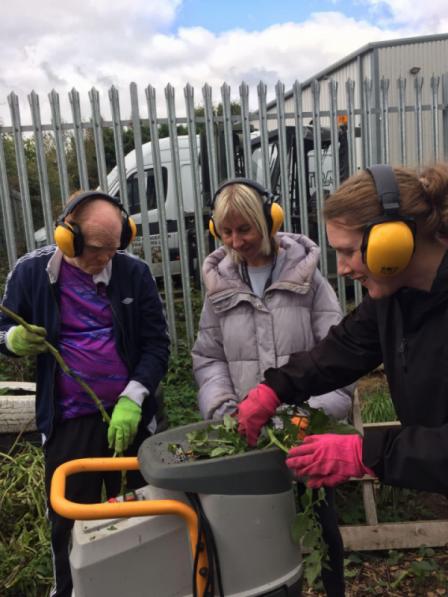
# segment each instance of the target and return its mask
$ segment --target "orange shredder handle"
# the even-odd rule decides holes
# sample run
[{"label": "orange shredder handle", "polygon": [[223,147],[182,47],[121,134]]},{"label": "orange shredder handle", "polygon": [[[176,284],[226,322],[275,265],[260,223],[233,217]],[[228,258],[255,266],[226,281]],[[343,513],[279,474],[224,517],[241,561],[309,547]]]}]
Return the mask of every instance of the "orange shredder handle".
[{"label": "orange shredder handle", "polygon": [[[138,457],[115,457],[113,458],[86,458],[69,461],[59,466],[55,471],[51,482],[50,499],[51,505],[55,512],[68,519],[81,520],[87,520],[158,515],[174,515],[182,517],[186,523],[188,528],[192,555],[194,561],[198,539],[198,523],[197,516],[193,508],[182,502],[173,499],[159,500],[140,500],[125,502],[110,502],[90,504],[82,504],[73,502],[65,498],[66,478],[74,473],[106,471],[139,470]],[[205,594],[206,574],[208,567],[206,551],[202,548],[199,552],[198,570],[196,582],[201,595]]]}]

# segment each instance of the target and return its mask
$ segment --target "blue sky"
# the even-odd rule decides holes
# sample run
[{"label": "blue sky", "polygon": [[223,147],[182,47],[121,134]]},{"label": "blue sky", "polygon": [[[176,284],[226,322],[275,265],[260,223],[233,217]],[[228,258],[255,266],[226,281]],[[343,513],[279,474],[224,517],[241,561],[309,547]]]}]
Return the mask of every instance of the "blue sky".
[{"label": "blue sky", "polygon": [[[322,12],[337,11],[354,18],[369,18],[367,8],[365,3],[346,0],[284,0],[277,1],[267,0],[228,0],[224,2],[216,2],[208,0],[186,0],[179,9],[176,20],[172,23],[172,28],[200,26],[217,33],[236,28],[243,28],[248,31],[262,30],[276,23],[297,22],[306,21],[310,14],[314,12]],[[387,9],[384,5],[380,11],[387,15]]]},{"label": "blue sky", "polygon": [[119,90],[123,110],[129,112],[129,84],[137,83],[142,102],[146,102],[144,90],[149,84],[156,89],[158,105],[163,116],[165,87],[169,83],[175,88],[178,113],[183,110],[183,89],[188,82],[195,88],[195,97],[200,97],[205,82],[211,86],[215,98],[225,81],[236,94],[242,80],[254,88],[261,80],[268,85],[268,96],[272,97],[275,84],[281,80],[288,90],[295,80],[305,80],[371,42],[448,32],[448,4],[446,0],[340,0],[167,0],[38,0],[16,0],[1,5],[0,36],[3,42],[0,54],[0,124],[10,125],[8,96],[13,90],[19,97],[23,121],[30,121],[28,95],[33,90],[39,94],[42,111],[48,121],[48,93],[54,89],[59,93],[66,120],[71,120],[68,92],[74,88],[80,93],[83,109],[90,113],[88,93],[93,87],[100,92],[103,113],[108,116],[109,105],[108,92],[113,85]]}]

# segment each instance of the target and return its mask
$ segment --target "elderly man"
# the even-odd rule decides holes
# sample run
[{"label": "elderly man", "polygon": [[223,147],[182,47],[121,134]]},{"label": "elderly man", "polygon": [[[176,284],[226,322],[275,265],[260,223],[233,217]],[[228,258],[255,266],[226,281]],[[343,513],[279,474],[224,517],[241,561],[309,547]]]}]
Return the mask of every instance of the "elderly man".
[{"label": "elderly man", "polygon": [[[43,438],[47,497],[54,470],[62,463],[76,458],[110,456],[115,452],[135,455],[140,444],[154,429],[156,407],[155,392],[166,371],[169,354],[169,340],[162,304],[153,278],[147,264],[123,251],[135,236],[135,225],[117,198],[96,191],[74,193],[57,223],[54,245],[44,247],[20,257],[7,279],[2,303],[34,326],[32,333],[0,313],[0,351],[9,356],[37,355],[36,421]],[[54,596],[70,597],[72,588],[69,560],[69,544],[73,521],[62,518],[50,509],[51,534],[55,579]],[[89,473],[70,477],[67,486],[67,497],[73,501],[93,503],[101,500],[103,484],[109,497],[118,493],[120,485],[119,473]],[[62,371],[46,348],[45,339],[57,347],[68,366],[94,390],[112,419],[109,427],[105,424],[94,402],[76,381]],[[134,488],[145,483],[138,473],[129,473],[128,488]]]}]

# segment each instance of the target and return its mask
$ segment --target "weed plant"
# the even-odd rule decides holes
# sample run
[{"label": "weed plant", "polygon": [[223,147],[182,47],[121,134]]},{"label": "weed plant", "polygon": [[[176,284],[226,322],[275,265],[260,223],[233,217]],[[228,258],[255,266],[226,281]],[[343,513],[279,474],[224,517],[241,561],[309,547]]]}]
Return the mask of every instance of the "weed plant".
[{"label": "weed plant", "polygon": [[49,529],[45,515],[46,504],[43,477],[44,471],[42,449],[27,442],[18,443],[7,453],[0,453],[0,465],[2,472],[0,480],[0,594],[10,597],[43,597],[48,594],[52,578],[52,570],[50,554]]}]

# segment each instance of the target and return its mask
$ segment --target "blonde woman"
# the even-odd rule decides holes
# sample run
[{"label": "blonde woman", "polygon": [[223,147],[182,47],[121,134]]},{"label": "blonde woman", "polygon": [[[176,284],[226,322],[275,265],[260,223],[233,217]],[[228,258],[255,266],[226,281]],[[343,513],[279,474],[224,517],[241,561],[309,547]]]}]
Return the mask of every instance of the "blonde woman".
[{"label": "blonde woman", "polygon": [[[198,399],[202,415],[207,419],[219,419],[225,414],[234,414],[250,388],[262,380],[266,369],[280,366],[288,362],[290,355],[296,352],[310,349],[327,334],[329,328],[341,320],[341,311],[334,291],[318,270],[319,249],[315,243],[305,236],[278,232],[283,220],[282,210],[271,193],[254,181],[246,179],[234,179],[223,184],[216,193],[213,204],[213,215],[210,225],[212,233],[220,239],[223,245],[208,256],[203,265],[203,279],[207,291],[200,320],[198,336],[192,351],[194,374],[199,388]],[[338,597],[344,594],[343,561],[343,547],[333,503],[333,492],[327,492],[327,503],[318,510],[329,551],[329,568],[322,569],[322,578],[328,595]],[[308,399],[310,405],[324,410],[339,419],[346,418],[351,408],[351,394],[347,389],[342,389]]]}]

